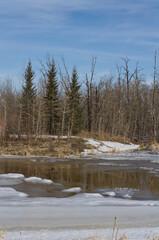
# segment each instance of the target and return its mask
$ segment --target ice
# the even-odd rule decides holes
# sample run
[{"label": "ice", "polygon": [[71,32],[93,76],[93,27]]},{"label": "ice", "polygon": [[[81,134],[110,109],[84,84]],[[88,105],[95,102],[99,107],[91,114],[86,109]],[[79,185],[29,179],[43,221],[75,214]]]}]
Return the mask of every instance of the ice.
[{"label": "ice", "polygon": [[131,196],[132,195],[126,194],[122,197],[125,198],[131,198]]},{"label": "ice", "polygon": [[114,192],[106,191],[102,193],[104,196],[108,196],[115,197],[116,195],[116,193]]},{"label": "ice", "polygon": [[[43,197],[29,198],[23,199],[23,201],[18,202],[18,201],[13,203],[12,200],[7,202],[8,205],[21,206],[26,206],[24,205],[33,206],[39,205],[42,206],[53,206],[64,207],[68,206],[73,207],[80,207],[101,206],[120,206],[122,207],[127,206],[131,207],[138,206],[149,206],[158,207],[159,205],[159,201],[155,200],[149,201],[151,200],[134,200],[127,198],[115,198],[110,196],[106,197],[100,194],[96,193],[79,193],[75,195],[70,197],[64,198],[54,198],[56,197],[49,198]],[[0,198],[0,204],[1,206],[6,205],[6,202],[2,202]]]},{"label": "ice", "polygon": [[9,173],[7,174],[0,174],[0,178],[6,178],[19,179],[24,179],[24,175],[23,174],[13,173]]},{"label": "ice", "polygon": [[0,178],[0,186],[11,186],[21,184],[23,181],[20,179],[5,178]]},{"label": "ice", "polygon": [[[101,239],[105,240],[108,239],[112,239],[112,228],[106,228],[108,229],[101,228],[99,229],[77,229],[79,230],[73,229],[53,230],[45,229],[28,231],[24,230],[20,231],[21,232],[17,231],[4,232],[5,239],[10,240],[20,239],[23,240],[38,239],[47,240],[51,239],[52,240],[67,240],[88,239],[92,239],[96,240]],[[155,239],[159,239],[157,236],[159,236],[159,229],[158,227],[154,228],[146,227],[148,228],[129,228],[119,229],[118,238],[118,239],[122,237],[125,233],[126,239],[137,240]]]},{"label": "ice", "polygon": [[8,187],[0,187],[0,199],[4,198],[15,197],[27,197],[28,195],[22,192],[19,192],[12,188]]},{"label": "ice", "polygon": [[79,187],[75,187],[71,188],[62,190],[62,192],[71,193],[77,193],[81,192],[81,188]]},{"label": "ice", "polygon": [[30,183],[39,183],[42,184],[40,183],[47,184],[53,184],[53,181],[48,179],[43,179],[39,177],[27,177],[29,178],[25,178],[24,181]]}]

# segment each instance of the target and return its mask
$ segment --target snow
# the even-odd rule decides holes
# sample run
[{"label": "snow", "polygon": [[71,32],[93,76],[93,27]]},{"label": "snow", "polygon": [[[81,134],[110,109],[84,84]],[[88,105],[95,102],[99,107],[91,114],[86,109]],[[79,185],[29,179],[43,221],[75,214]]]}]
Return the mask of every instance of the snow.
[{"label": "snow", "polygon": [[27,177],[29,178],[25,178],[24,181],[30,183],[38,183],[49,184],[53,184],[53,181],[48,179],[43,179],[39,177]]},{"label": "snow", "polygon": [[101,193],[105,196],[108,196],[115,197],[116,193],[114,192],[104,191],[106,192]]},{"label": "snow", "polygon": [[[136,145],[131,143],[128,144],[124,144],[117,142],[106,141],[96,140],[89,138],[85,138],[83,139],[87,142],[86,143],[91,145],[96,148],[92,149],[85,149],[84,152],[81,153],[85,156],[86,156],[90,154],[95,154],[111,152],[112,153],[116,152],[129,151],[133,151],[139,149],[140,145]],[[39,135],[33,137],[46,139],[49,138],[56,139],[60,138],[63,139],[67,139],[68,137],[69,136],[65,136],[49,135]],[[12,137],[18,138],[18,135],[13,135],[15,134],[9,136]],[[27,135],[21,135],[22,138],[27,138]],[[77,138],[79,137],[73,136],[70,137],[73,138]]]},{"label": "snow", "polygon": [[81,192],[81,188],[79,187],[75,187],[71,188],[62,190],[62,192],[71,193],[77,193]]},{"label": "snow", "polygon": [[[108,197],[104,197],[98,193],[82,193],[66,198],[30,198],[26,195],[11,188],[0,188],[0,210],[1,214],[0,223],[0,229],[7,229],[4,234],[5,238],[3,239],[12,240],[18,239],[25,240],[31,239],[56,240],[70,240],[90,237],[95,234],[102,238],[107,237],[107,239],[111,239],[112,235],[113,221],[115,215],[118,215],[118,221],[123,228],[119,232],[119,237],[126,233],[127,238],[133,240],[145,240],[148,235],[152,236],[153,235],[159,234],[158,221],[158,211],[159,201],[140,201]],[[149,224],[151,224],[151,228],[148,228]]]},{"label": "snow", "polygon": [[53,181],[49,179],[43,179],[39,177],[31,176],[33,177],[24,178],[26,177],[22,174],[14,173],[9,173],[7,174],[0,174],[0,178],[1,182],[0,183],[2,183],[3,185],[4,180],[3,182],[1,181],[6,179],[6,181],[7,179],[6,184],[9,183],[8,179],[12,179],[13,183],[15,182],[13,180],[19,180],[17,179],[22,180],[29,183],[38,183],[42,184],[40,183],[45,184],[53,184]]},{"label": "snow", "polygon": [[122,197],[125,198],[130,198],[132,197],[128,194],[126,194]]},{"label": "snow", "polygon": [[[131,200],[131,193],[139,189],[117,188],[112,190],[104,189],[101,194],[97,193],[81,193],[81,188],[75,187],[63,190],[64,192],[77,193],[76,195],[65,198],[57,198],[53,197],[47,198],[29,198],[26,194],[7,187],[0,187],[0,210],[1,214],[0,223],[0,229],[7,229],[6,233],[4,233],[5,239],[10,240],[20,239],[23,240],[33,239],[54,240],[75,240],[81,238],[87,238],[96,235],[101,238],[112,239],[113,218],[116,214],[119,218],[120,228],[118,238],[120,238],[125,232],[128,239],[137,240],[153,239],[154,236],[159,235],[158,219],[159,211],[159,201],[141,200]],[[94,149],[94,154],[100,154],[101,158],[114,160],[127,159],[138,160],[147,159],[152,162],[159,163],[159,155],[157,154],[151,158],[151,154],[147,152],[121,153],[109,154],[107,152],[118,151],[120,146],[120,151],[129,151],[127,149],[133,147],[135,148],[139,145],[121,145],[104,141],[96,141],[91,141],[97,149]],[[34,177],[25,178],[24,175],[20,174],[11,173],[9,174],[0,174],[0,181],[6,181],[36,183],[42,183],[49,184],[53,183],[51,180]],[[120,194],[124,199],[118,198]],[[146,170],[152,170],[149,168],[143,168]],[[92,149],[87,152],[93,153]],[[109,149],[106,153],[102,152]],[[108,165],[111,163],[105,163]],[[99,163],[101,165],[104,163]]]},{"label": "snow", "polygon": [[0,174],[0,178],[6,178],[19,179],[24,179],[24,175],[23,174],[13,173],[9,173],[7,174]]},{"label": "snow", "polygon": [[[48,240],[67,240],[88,239],[92,239],[96,240],[103,239],[112,239],[112,229],[110,228],[105,229],[101,228],[99,229],[77,229],[79,230],[73,229],[57,230],[53,230],[45,229],[28,231],[24,230],[20,231],[16,231],[4,232],[5,239],[10,240],[20,239],[23,240],[37,239]],[[118,238],[119,239],[125,234],[127,238],[125,239],[138,240],[144,240],[148,239],[150,240],[154,239],[158,240],[157,236],[159,236],[159,228],[157,227],[155,228],[129,228],[119,229]]]},{"label": "snow", "polygon": [[91,207],[95,206],[102,207],[100,206],[119,207],[138,207],[140,206],[145,207],[150,206],[155,208],[155,207],[159,208],[159,201],[157,200],[135,200],[129,199],[129,197],[128,196],[124,198],[116,198],[113,196],[104,197],[102,194],[96,193],[80,193],[73,196],[65,198],[58,198],[54,197],[46,198],[48,197],[43,197],[25,198],[19,202],[19,201],[13,203],[13,201],[8,199],[7,202],[0,198],[0,206],[6,205],[7,204],[10,206],[35,206],[37,205],[42,207],[43,206],[50,206],[55,207],[53,206],[64,207],[68,207],[68,206],[77,208],[80,207]]},{"label": "snow", "polygon": [[89,154],[95,154],[111,152],[118,152],[127,151],[131,151],[139,149],[140,145],[136,145],[131,143],[129,144],[124,144],[116,142],[104,141],[97,140],[85,138],[83,139],[86,140],[86,143],[91,145],[96,148],[94,149],[85,149],[83,153],[85,156]]},{"label": "snow", "polygon": [[28,195],[24,193],[20,192],[17,191],[12,188],[8,187],[0,187],[0,198],[2,199],[3,198],[18,197],[27,197]]}]

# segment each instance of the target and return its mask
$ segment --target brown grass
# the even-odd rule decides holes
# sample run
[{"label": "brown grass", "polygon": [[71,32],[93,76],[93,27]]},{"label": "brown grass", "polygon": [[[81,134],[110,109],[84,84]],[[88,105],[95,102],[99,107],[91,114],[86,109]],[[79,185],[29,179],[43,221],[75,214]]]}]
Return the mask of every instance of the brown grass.
[{"label": "brown grass", "polygon": [[33,137],[29,139],[20,139],[12,138],[0,144],[0,155],[6,155],[4,154],[11,155],[17,155],[28,156],[32,155],[37,156],[52,156],[60,158],[66,157],[72,155],[80,156],[80,153],[86,148],[87,148],[91,147],[86,145],[84,140],[80,138],[72,138],[64,139],[58,138],[60,139],[45,138],[47,139],[41,138],[33,138]]},{"label": "brown grass", "polygon": [[151,150],[159,151],[159,143],[158,143],[155,141],[153,141],[150,145],[150,147],[153,149]]}]

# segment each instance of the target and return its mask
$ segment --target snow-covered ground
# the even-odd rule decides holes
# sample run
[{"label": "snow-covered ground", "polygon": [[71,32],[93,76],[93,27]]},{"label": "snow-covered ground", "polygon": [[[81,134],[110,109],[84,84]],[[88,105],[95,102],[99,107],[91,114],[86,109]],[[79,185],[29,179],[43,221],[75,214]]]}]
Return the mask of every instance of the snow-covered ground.
[{"label": "snow-covered ground", "polygon": [[[16,239],[25,240],[31,239],[52,240],[69,240],[82,239],[96,235],[101,238],[111,239],[114,217],[118,215],[118,220],[117,222],[120,228],[119,237],[126,233],[127,239],[136,240],[141,239],[139,240],[145,239],[149,236],[153,237],[154,236],[159,235],[159,226],[158,222],[159,210],[159,201],[146,201],[115,198],[115,192],[104,192],[110,197],[105,197],[98,193],[91,194],[85,193],[79,193],[73,196],[65,198],[47,198],[45,197],[41,198],[37,197],[33,198],[28,197],[27,194],[19,192],[10,187],[10,188],[4,186],[0,188],[0,229],[7,231],[4,233],[5,239],[10,240]],[[67,189],[69,192],[80,190],[80,188]],[[13,181],[19,180],[14,177]]]},{"label": "snow-covered ground", "polygon": [[[89,154],[97,154],[110,152],[118,152],[129,151],[133,151],[139,149],[140,145],[136,145],[131,143],[127,144],[124,144],[117,142],[106,141],[96,140],[89,138],[85,138],[83,139],[87,142],[86,143],[92,146],[92,149],[86,149],[81,153],[85,156]],[[39,135],[34,137],[38,138],[42,138],[47,139],[47,138],[58,139],[56,138],[66,139],[69,137],[67,136],[60,136],[60,137],[56,135]],[[15,134],[11,135],[9,136],[11,137],[18,138],[18,135],[13,135]],[[27,135],[21,135],[22,138],[27,138]],[[73,138],[77,138],[79,137],[73,136],[70,137]]]},{"label": "snow-covered ground", "polygon": [[124,144],[116,142],[106,141],[97,140],[86,138],[85,139],[87,144],[91,145],[91,146],[96,148],[92,149],[85,149],[83,153],[84,155],[93,154],[108,153],[128,151],[133,151],[139,149],[140,145],[136,145],[131,143],[129,144]]},{"label": "snow-covered ground", "polygon": [[[74,230],[76,229],[58,230],[52,230],[45,228],[47,229],[40,230],[36,230],[26,231],[22,230],[22,231],[7,232],[1,233],[5,237],[7,237],[4,239],[11,240],[19,239],[22,240],[31,240],[35,239],[40,240],[71,240],[71,239],[75,240],[84,239],[104,240],[112,240],[112,229],[108,228],[109,229],[102,229],[104,228],[98,229],[82,229]],[[127,238],[127,240],[155,240],[159,239],[159,228],[137,228],[139,229],[133,228],[127,228],[123,229],[120,229],[118,235],[118,239],[120,239],[124,234]]]}]

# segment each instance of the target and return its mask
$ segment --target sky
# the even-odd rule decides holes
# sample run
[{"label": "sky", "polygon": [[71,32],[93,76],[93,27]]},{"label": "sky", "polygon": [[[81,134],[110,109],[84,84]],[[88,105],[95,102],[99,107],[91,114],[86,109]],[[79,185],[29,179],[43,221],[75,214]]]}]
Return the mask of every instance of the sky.
[{"label": "sky", "polygon": [[21,78],[30,58],[36,74],[35,82],[39,80],[40,74],[40,61],[45,63],[47,55],[53,56],[57,65],[61,65],[61,58],[63,56],[70,73],[75,65],[80,75],[80,81],[84,80],[85,74],[90,74],[92,57],[97,57],[95,72],[96,79],[106,74],[116,74],[116,65],[123,65],[122,58],[128,57],[130,60],[130,71],[132,71],[138,61],[147,82],[152,81],[153,68],[154,62],[154,52],[157,51],[157,59],[159,59],[159,0],[0,0],[0,81],[10,77],[16,85],[21,84]]}]

